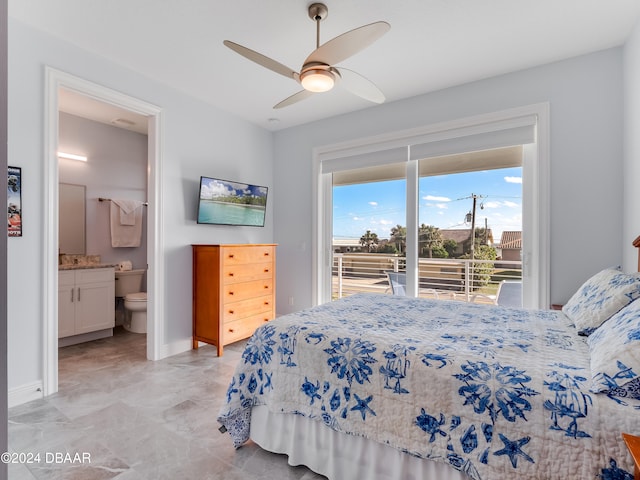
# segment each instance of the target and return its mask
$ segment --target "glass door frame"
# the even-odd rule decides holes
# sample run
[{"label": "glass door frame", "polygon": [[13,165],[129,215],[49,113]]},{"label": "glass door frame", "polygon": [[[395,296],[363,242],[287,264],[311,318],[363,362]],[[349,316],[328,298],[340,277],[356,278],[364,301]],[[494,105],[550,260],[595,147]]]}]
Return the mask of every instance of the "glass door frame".
[{"label": "glass door frame", "polygon": [[331,300],[332,224],[332,174],[323,170],[323,162],[330,161],[334,166],[342,160],[346,164],[366,156],[368,151],[374,157],[384,157],[384,152],[406,147],[407,179],[407,293],[411,296],[417,296],[418,280],[418,247],[417,243],[418,219],[418,160],[410,160],[410,145],[427,142],[449,142],[449,148],[459,148],[461,152],[479,148],[466,147],[467,142],[478,142],[478,135],[490,147],[493,135],[497,138],[524,125],[534,125],[535,141],[523,146],[523,304],[527,308],[549,308],[550,288],[550,255],[549,150],[550,146],[549,103],[541,103],[437,124],[415,129],[355,140],[351,142],[313,148],[313,216],[312,229],[313,247],[312,298],[314,306]]}]

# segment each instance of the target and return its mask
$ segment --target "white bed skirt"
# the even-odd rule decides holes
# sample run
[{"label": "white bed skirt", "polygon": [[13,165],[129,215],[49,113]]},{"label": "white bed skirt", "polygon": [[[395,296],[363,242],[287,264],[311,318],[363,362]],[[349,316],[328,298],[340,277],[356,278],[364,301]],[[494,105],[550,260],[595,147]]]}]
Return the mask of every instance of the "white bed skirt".
[{"label": "white bed skirt", "polygon": [[293,415],[270,413],[266,406],[257,406],[252,409],[250,436],[252,440],[265,450],[281,454],[286,454],[290,465],[305,465],[313,471],[334,480],[368,479],[385,480],[469,480],[469,477],[444,463],[418,458],[401,452],[363,437],[341,434],[325,426],[322,422],[314,421],[300,415]]}]

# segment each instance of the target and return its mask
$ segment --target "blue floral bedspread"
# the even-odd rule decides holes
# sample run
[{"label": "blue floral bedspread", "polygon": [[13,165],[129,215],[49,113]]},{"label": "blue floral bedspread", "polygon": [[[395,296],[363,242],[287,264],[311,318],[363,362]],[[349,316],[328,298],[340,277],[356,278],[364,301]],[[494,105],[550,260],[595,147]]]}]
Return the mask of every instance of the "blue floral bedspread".
[{"label": "blue floral bedspread", "polygon": [[321,421],[336,431],[363,436],[419,457],[442,461],[476,479],[529,478],[632,479],[633,464],[619,433],[640,433],[639,402],[591,392],[588,344],[562,312],[521,310],[451,301],[418,299],[386,295],[360,294],[278,318],[259,328],[249,340],[229,386],[226,403],[217,419],[230,433],[236,448],[248,440],[251,407],[265,404],[271,412],[293,413]]}]

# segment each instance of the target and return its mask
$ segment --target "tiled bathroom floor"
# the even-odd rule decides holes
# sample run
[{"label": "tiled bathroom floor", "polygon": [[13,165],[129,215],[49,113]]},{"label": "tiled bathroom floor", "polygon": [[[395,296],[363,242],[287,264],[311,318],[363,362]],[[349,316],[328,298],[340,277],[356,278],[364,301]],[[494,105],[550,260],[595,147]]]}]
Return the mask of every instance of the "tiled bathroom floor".
[{"label": "tiled bathroom floor", "polygon": [[288,466],[286,456],[271,454],[250,443],[234,451],[229,437],[218,432],[218,424],[215,419],[225,395],[228,381],[241,354],[243,342],[225,347],[223,358],[216,358],[215,347],[207,346],[155,362],[146,361],[146,336],[127,332],[118,327],[114,337],[59,349],[59,392],[47,398],[11,408],[9,412],[9,452],[23,454],[23,459],[34,463],[8,465],[10,480],[58,479],[99,480],[167,479],[292,480],[316,480],[324,478],[303,467]]}]

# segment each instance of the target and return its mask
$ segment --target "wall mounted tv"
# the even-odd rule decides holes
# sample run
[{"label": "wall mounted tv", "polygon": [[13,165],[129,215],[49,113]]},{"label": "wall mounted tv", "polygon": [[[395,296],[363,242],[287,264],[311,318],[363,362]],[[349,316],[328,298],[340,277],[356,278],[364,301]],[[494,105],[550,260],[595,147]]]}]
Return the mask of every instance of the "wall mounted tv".
[{"label": "wall mounted tv", "polygon": [[202,224],[257,226],[264,226],[266,210],[268,187],[254,185],[202,176],[200,180],[197,223]]}]

